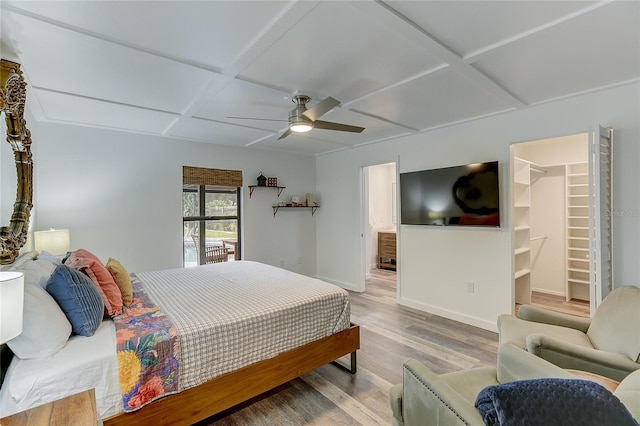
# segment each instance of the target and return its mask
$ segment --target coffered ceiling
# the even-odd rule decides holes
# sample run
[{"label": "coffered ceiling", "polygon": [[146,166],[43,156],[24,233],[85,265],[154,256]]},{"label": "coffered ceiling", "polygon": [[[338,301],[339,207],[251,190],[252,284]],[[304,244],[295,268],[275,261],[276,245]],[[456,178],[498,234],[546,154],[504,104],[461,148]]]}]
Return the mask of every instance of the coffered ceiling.
[{"label": "coffered ceiling", "polygon": [[[293,151],[313,155],[407,135],[640,80],[640,1],[5,1],[1,2],[2,57],[20,62],[30,87],[27,104],[37,120],[116,129],[161,136],[239,147]],[[311,96],[310,107],[330,95],[343,103],[323,116],[322,120],[366,127],[361,134],[318,129],[277,140],[287,128],[287,119],[295,93]],[[257,118],[248,120],[229,118],[237,116]]]}]

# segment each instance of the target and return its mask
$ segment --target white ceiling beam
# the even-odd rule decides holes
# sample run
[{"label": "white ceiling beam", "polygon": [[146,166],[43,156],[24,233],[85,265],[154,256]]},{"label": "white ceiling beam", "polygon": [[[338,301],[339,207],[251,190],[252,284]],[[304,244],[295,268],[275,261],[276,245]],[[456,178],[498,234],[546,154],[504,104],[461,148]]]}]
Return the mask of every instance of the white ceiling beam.
[{"label": "white ceiling beam", "polygon": [[385,22],[391,15],[406,24],[400,28],[394,28],[394,32],[415,45],[419,46],[429,54],[437,56],[451,67],[477,85],[505,102],[513,108],[519,108],[525,106],[524,102],[511,93],[505,88],[477,69],[466,63],[460,54],[439,40],[424,28],[383,1],[377,0],[373,4],[381,6],[377,8],[369,7],[373,3],[363,2],[352,3],[366,13],[372,15],[374,20],[378,22]]}]

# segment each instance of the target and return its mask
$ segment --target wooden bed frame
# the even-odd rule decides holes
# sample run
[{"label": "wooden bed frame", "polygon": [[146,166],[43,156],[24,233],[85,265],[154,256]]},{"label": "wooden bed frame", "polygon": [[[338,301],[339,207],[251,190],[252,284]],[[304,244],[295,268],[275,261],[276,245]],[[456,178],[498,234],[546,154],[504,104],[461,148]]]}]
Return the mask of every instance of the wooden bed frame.
[{"label": "wooden bed frame", "polygon": [[360,347],[360,331],[358,325],[352,324],[347,329],[268,359],[220,376],[200,385],[158,400],[132,413],[121,413],[104,420],[104,426],[136,425],[140,424],[167,425],[189,425],[214,415],[265,392],[346,355],[351,354],[351,373],[355,373],[355,353]]}]

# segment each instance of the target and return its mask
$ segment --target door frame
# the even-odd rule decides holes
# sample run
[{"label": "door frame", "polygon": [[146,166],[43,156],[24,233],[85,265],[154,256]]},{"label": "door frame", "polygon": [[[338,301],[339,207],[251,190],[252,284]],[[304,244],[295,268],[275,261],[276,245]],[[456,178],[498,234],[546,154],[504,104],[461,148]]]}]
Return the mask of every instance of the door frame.
[{"label": "door frame", "polygon": [[[369,219],[369,208],[370,204],[369,193],[369,168],[389,164],[393,164],[395,168],[395,172],[396,186],[399,181],[399,156],[398,159],[361,166],[359,174],[360,186],[360,253],[360,272],[361,280],[358,284],[356,291],[364,292],[366,288],[366,281],[370,275],[370,271],[366,269],[369,264],[369,259],[367,255],[367,248],[370,244]],[[392,200],[392,217],[395,213],[396,223],[393,225],[396,231],[396,283],[397,294],[399,297],[400,281],[399,260],[400,256],[399,247],[399,207],[398,196],[399,192],[395,190],[395,206]]]},{"label": "door frame", "polygon": [[[509,161],[510,165],[509,197],[510,231],[512,235],[510,252],[512,271],[511,290],[512,310],[515,310],[515,282],[513,278],[515,266],[514,245],[514,239],[512,227],[514,198],[513,200],[513,165],[515,154],[513,149],[514,145],[564,137],[569,137],[573,135],[586,135],[588,139],[588,163],[590,184],[594,190],[589,199],[590,243],[592,261],[590,265],[591,272],[600,266],[595,266],[596,258],[596,254],[600,253],[601,247],[598,239],[600,235],[598,219],[605,214],[599,202],[601,184],[600,180],[599,167],[594,167],[599,161],[599,150],[595,149],[600,145],[600,136],[604,136],[603,131],[612,132],[612,130],[598,126],[593,126],[586,131],[558,136],[510,143]],[[590,302],[590,312],[592,316],[605,294],[599,281],[596,283],[596,274],[590,273],[590,284],[589,288]],[[613,266],[611,266],[611,287],[614,288],[613,277]],[[611,164],[611,180],[613,180],[613,170]],[[612,250],[612,244],[609,239],[609,250]]]}]

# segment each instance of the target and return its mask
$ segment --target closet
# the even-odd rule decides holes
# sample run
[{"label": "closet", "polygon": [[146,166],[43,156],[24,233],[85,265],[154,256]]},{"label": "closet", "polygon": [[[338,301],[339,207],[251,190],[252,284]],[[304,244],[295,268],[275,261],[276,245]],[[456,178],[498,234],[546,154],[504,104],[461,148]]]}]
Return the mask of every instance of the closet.
[{"label": "closet", "polygon": [[588,206],[589,200],[588,159],[588,134],[549,139],[512,145],[512,202],[511,209],[513,246],[514,286],[515,304],[530,304],[532,291],[564,297],[567,301],[572,299],[589,300],[590,269],[589,264],[589,227]]}]

